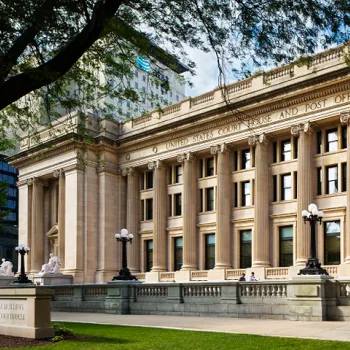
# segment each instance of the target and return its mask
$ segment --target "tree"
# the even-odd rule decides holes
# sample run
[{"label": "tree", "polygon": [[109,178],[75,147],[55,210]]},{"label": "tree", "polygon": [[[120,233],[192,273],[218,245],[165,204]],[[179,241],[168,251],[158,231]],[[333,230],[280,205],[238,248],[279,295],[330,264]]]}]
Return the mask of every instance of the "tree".
[{"label": "tree", "polygon": [[[142,97],[125,84],[125,79],[132,74],[136,55],[140,55],[153,61],[160,58],[178,64],[164,51],[155,49],[155,44],[165,48],[188,66],[191,73],[195,73],[195,63],[188,59],[184,45],[197,48],[203,51],[214,50],[222,77],[234,59],[242,60],[241,74],[248,75],[258,66],[287,63],[299,56],[312,53],[321,46],[326,47],[334,43],[342,43],[349,39],[350,4],[347,0],[178,0],[13,0],[0,2],[0,141],[0,150],[9,146],[7,134],[8,130],[24,130],[34,133],[37,125],[51,122],[53,118],[60,116],[60,111],[92,107],[105,96],[137,101]],[[105,102],[99,111],[104,116],[113,117],[114,107]],[[120,82],[119,87],[108,83],[115,78]],[[158,80],[157,68],[151,75],[152,79]],[[102,71],[106,79],[102,81],[96,71]]]}]

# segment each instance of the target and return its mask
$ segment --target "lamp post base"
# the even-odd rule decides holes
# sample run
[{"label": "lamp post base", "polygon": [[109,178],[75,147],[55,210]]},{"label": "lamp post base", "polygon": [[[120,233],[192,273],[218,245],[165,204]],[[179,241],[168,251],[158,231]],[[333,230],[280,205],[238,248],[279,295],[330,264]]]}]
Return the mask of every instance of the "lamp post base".
[{"label": "lamp post base", "polygon": [[131,274],[129,269],[127,268],[123,268],[119,271],[119,275],[113,277],[112,281],[117,280],[137,280],[136,276],[132,275]]},{"label": "lamp post base", "polygon": [[321,265],[316,258],[309,258],[307,264],[306,262],[305,268],[301,269],[298,274],[299,275],[329,275],[329,274],[326,270],[321,267]]},{"label": "lamp post base", "polygon": [[17,280],[13,281],[12,284],[32,284],[34,283],[30,280],[29,280],[27,276],[19,276]]}]

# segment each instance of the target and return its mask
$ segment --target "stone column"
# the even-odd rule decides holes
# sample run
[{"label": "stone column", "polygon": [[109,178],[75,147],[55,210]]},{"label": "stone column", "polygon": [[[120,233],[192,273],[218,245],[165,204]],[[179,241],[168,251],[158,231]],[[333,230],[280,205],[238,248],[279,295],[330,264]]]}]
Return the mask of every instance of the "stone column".
[{"label": "stone column", "polygon": [[44,256],[44,217],[43,213],[44,205],[44,184],[41,180],[37,178],[33,178],[32,201],[32,220],[31,222],[32,226],[31,233],[32,231],[31,244],[31,250],[30,254],[31,260],[31,272],[35,273],[41,271],[42,264],[47,260]]},{"label": "stone column", "polygon": [[297,176],[297,219],[296,249],[295,265],[304,266],[309,256],[310,250],[310,230],[309,225],[305,225],[304,220],[301,214],[303,210],[307,210],[308,206],[312,201],[312,188],[313,184],[312,179],[312,130],[309,122],[291,127],[291,134],[295,137],[299,137],[298,142]]},{"label": "stone column", "polygon": [[195,156],[191,153],[185,153],[187,154],[177,156],[177,160],[183,164],[183,191],[182,195],[183,201],[183,265],[181,269],[183,271],[197,270],[197,252],[198,248],[197,233],[197,194],[196,171],[196,164],[197,164]]},{"label": "stone column", "polygon": [[65,175],[63,169],[61,169],[54,172],[54,177],[58,177],[59,181],[58,194],[58,220],[57,218],[58,226],[58,254],[61,260],[61,269],[64,269],[65,253]]},{"label": "stone column", "polygon": [[154,178],[153,185],[154,183],[153,196],[153,263],[152,272],[159,272],[166,271],[166,233],[167,211],[167,191],[166,170],[163,163],[159,161],[151,162],[147,165],[150,170],[154,170]]},{"label": "stone column", "polygon": [[127,206],[126,227],[130,234],[131,232],[134,236],[132,243],[127,245],[127,252],[128,266],[131,272],[131,273],[140,272],[140,238],[139,231],[140,215],[139,211],[140,207],[140,182],[139,173],[133,168],[126,168],[128,169],[123,169],[122,174],[123,176],[127,176]]},{"label": "stone column", "polygon": [[211,154],[217,154],[217,200],[216,221],[215,254],[215,269],[224,269],[231,268],[231,258],[230,260],[231,244],[230,240],[231,234],[231,190],[230,167],[230,154],[228,150],[228,146],[225,144],[211,147]]},{"label": "stone column", "polygon": [[263,267],[270,267],[270,236],[269,213],[269,178],[270,180],[268,157],[268,143],[266,135],[264,133],[259,136],[249,137],[248,142],[250,146],[255,145],[256,148],[255,153],[255,191],[254,198],[255,196],[254,217],[254,227],[252,241],[252,267],[256,268]]},{"label": "stone column", "polygon": [[346,221],[344,235],[343,234],[344,242],[344,258],[345,256],[344,263],[346,264],[350,264],[350,194],[350,138],[350,112],[340,114],[340,119],[341,123],[347,125],[347,156],[346,179],[346,185],[347,193],[346,202],[347,200],[346,209]]}]

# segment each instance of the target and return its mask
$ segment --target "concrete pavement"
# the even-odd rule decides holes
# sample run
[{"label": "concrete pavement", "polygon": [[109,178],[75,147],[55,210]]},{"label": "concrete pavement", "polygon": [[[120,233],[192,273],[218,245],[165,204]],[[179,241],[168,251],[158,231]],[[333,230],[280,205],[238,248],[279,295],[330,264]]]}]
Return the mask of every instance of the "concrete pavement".
[{"label": "concrete pavement", "polygon": [[204,317],[182,316],[150,315],[118,315],[94,313],[76,313],[52,312],[51,317],[52,321],[60,321],[103,324],[151,327],[187,330],[207,331],[222,332],[271,336],[305,338],[324,340],[350,341],[350,322],[320,322],[254,319],[232,318]]}]

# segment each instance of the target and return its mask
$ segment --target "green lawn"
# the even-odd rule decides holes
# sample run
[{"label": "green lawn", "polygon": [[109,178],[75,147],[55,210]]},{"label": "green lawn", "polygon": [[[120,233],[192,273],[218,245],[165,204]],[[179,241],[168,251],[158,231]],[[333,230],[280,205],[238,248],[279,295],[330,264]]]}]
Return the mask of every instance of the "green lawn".
[{"label": "green lawn", "polygon": [[72,329],[78,339],[64,341],[47,346],[31,348],[29,349],[63,349],[77,349],[81,350],[92,349],[96,350],[101,349],[140,349],[144,350],[151,349],[184,349],[188,350],[225,349],[257,349],[261,350],[282,349],[314,350],[321,349],[330,349],[334,350],[339,349],[350,349],[350,343],[344,342],[309,340],[290,338],[266,337],[260,336],[222,333],[160,329],[154,328],[100,325],[69,323],[60,323],[64,326]]}]

